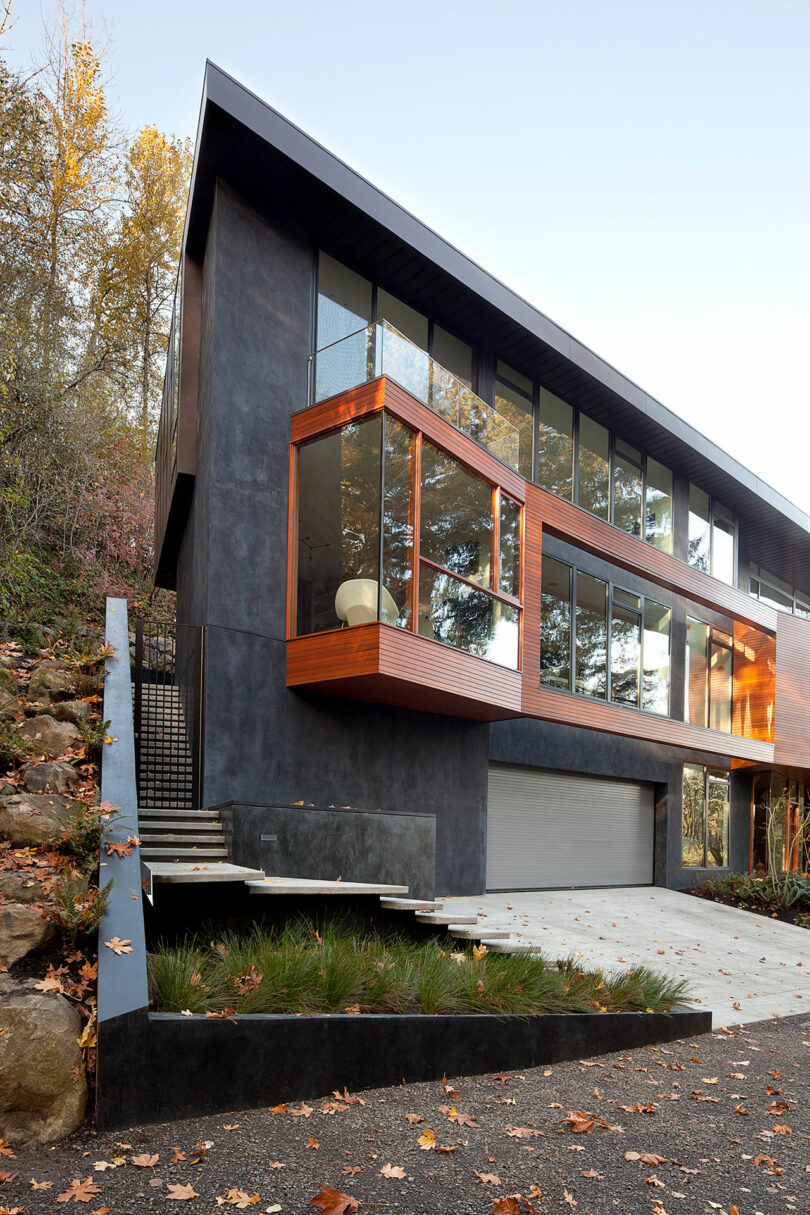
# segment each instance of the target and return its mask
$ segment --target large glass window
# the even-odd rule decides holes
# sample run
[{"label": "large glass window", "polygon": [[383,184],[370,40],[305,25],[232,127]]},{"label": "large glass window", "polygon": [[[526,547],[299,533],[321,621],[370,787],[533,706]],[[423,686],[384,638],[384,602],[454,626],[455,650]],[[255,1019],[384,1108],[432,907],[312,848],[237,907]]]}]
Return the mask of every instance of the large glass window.
[{"label": "large glass window", "polygon": [[578,459],[578,504],[592,513],[609,520],[610,511],[610,438],[608,430],[582,413],[579,420]]},{"label": "large glass window", "polygon": [[613,479],[613,523],[630,534],[641,537],[642,533],[642,462],[641,453],[622,440],[617,438],[615,443]]},{"label": "large glass window", "polygon": [[575,690],[583,694],[604,699],[607,695],[607,583],[593,576],[578,570],[576,581],[575,644]]},{"label": "large glass window", "polygon": [[436,324],[433,328],[433,339],[432,356],[440,365],[468,388],[472,388],[472,347]]},{"label": "large glass window", "polygon": [[666,715],[669,711],[670,642],[671,609],[647,598],[644,602],[643,668],[641,707],[648,711]]},{"label": "large glass window", "polygon": [[[593,576],[544,554],[542,561],[541,614],[541,684],[568,690],[665,715],[669,713],[670,649],[671,609]],[[571,652],[575,652],[572,680]]]},{"label": "large glass window", "polygon": [[520,581],[521,509],[518,503],[501,493],[500,500],[500,544],[498,589],[503,593],[518,597],[520,592]]},{"label": "large glass window", "polygon": [[420,573],[420,633],[441,642],[509,667],[516,668],[518,664],[518,609],[456,578],[423,564]]},{"label": "large glass window", "polygon": [[497,364],[497,377],[495,389],[495,407],[498,413],[507,419],[517,430],[519,437],[519,449],[518,470],[522,476],[529,480],[533,479],[533,389],[532,382],[520,373],[499,360]]},{"label": "large glass window", "polygon": [[569,501],[573,501],[574,409],[554,394],[541,387],[538,444],[538,481],[541,486]]},{"label": "large glass window", "polygon": [[488,483],[470,473],[462,465],[425,440],[422,447],[421,546],[421,555],[450,571],[486,587],[492,587],[492,488]]},{"label": "large glass window", "polygon": [[736,521],[732,513],[698,487],[690,483],[689,492],[689,518],[687,560],[689,564],[731,585],[736,583]]},{"label": "large glass window", "polygon": [[321,251],[318,262],[317,357],[314,364],[315,372],[314,399],[319,402],[365,381],[368,377],[369,337],[367,330],[372,310],[372,283]]},{"label": "large glass window", "polygon": [[[297,590],[297,634],[307,634],[378,619],[380,535],[381,448],[381,414],[369,419],[353,423],[299,447]],[[402,606],[387,591],[383,597],[383,618],[394,623]]]},{"label": "large glass window", "polygon": [[770,573],[758,565],[751,563],[749,578],[749,593],[754,597],[778,610],[789,612],[804,617],[810,616],[810,594],[803,592],[791,584]]},{"label": "large glass window", "polygon": [[541,634],[541,683],[549,686],[569,690],[571,685],[571,621],[572,567],[545,555],[542,559]]},{"label": "large glass window", "polygon": [[646,462],[644,529],[644,537],[646,541],[662,551],[672,553],[673,480],[671,471],[653,458],[648,456]]},{"label": "large glass window", "polygon": [[731,634],[687,616],[686,673],[686,691],[685,718],[688,723],[725,732],[732,732],[733,646]]},{"label": "large glass window", "polygon": [[729,861],[730,778],[729,772],[717,771],[698,765],[686,764],[683,770],[682,827],[682,862],[685,867],[728,867]]},{"label": "large glass window", "polygon": [[387,593],[391,595],[398,609],[396,619],[387,621],[410,629],[412,620],[413,547],[414,539],[414,466],[415,434],[389,415],[384,414],[384,467],[382,556],[383,574],[382,583]]},{"label": "large glass window", "polygon": [[428,348],[428,318],[393,295],[378,287],[377,296],[377,320],[386,321],[411,342],[426,352]]}]

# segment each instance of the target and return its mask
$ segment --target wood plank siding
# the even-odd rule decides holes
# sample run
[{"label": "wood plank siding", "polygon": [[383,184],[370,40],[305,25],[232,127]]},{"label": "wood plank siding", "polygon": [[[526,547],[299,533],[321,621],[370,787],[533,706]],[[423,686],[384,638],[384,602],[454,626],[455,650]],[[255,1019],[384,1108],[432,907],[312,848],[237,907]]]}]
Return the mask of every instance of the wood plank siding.
[{"label": "wood plank siding", "polygon": [[810,620],[780,612],[776,640],[775,702],[776,706],[775,759],[778,764],[806,769],[810,767]]}]

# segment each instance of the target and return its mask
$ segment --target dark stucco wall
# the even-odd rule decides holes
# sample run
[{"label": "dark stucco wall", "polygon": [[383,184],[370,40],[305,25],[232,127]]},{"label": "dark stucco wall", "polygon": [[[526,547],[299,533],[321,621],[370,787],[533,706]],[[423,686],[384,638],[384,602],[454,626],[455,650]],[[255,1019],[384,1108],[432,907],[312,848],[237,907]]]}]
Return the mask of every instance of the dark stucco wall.
[{"label": "dark stucco wall", "polygon": [[203,331],[196,487],[178,570],[178,620],[206,624],[206,658],[204,803],[306,803],[436,814],[437,890],[442,893],[473,893],[483,888],[488,726],[482,724],[288,690],[285,685],[285,615],[287,507],[290,415],[306,405],[306,361],[310,348],[312,252],[308,237],[285,220],[281,224],[246,207],[227,186],[217,185],[203,277]]}]

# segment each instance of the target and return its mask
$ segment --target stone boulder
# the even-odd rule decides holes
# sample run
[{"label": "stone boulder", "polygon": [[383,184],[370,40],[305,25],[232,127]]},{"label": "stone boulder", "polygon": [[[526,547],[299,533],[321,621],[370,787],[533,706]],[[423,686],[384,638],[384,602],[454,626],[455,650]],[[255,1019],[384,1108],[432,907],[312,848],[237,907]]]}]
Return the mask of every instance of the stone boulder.
[{"label": "stone boulder", "polygon": [[53,923],[42,915],[36,908],[16,903],[0,904],[0,963],[8,967],[31,953],[45,948],[54,938],[55,932]]},{"label": "stone boulder", "polygon": [[17,686],[17,682],[10,669],[0,666],[0,689],[11,692],[16,694]]},{"label": "stone boulder", "polygon": [[[28,765],[23,771],[23,787],[26,792],[33,793],[41,793],[52,792],[59,794],[68,793],[78,782],[79,776],[75,768],[69,763],[63,762],[48,762]],[[17,792],[13,788],[10,792]]]},{"label": "stone boulder", "polygon": [[79,1127],[83,1121],[87,1100],[87,1088],[78,1040],[82,1032],[81,1017],[65,998],[57,994],[36,992],[32,983],[16,983],[7,976],[0,976],[0,1030],[6,1031],[0,1035],[0,1135],[11,1143],[37,1145],[53,1142]]},{"label": "stone boulder", "polygon": [[75,803],[68,799],[50,795],[38,795],[25,793],[0,798],[0,831],[12,844],[26,846],[37,846],[57,840],[75,816]]},{"label": "stone boulder", "polygon": [[41,664],[32,675],[28,691],[28,699],[32,702],[49,704],[61,698],[70,688],[72,684],[72,677],[69,671]]},{"label": "stone boulder", "polygon": [[16,695],[4,686],[0,684],[0,720],[12,718],[22,707]]},{"label": "stone boulder", "polygon": [[1,778],[0,779],[0,798],[17,795],[18,791],[16,785],[11,781]]},{"label": "stone boulder", "polygon": [[37,709],[36,716],[48,715],[61,722],[68,722],[78,726],[80,721],[88,722],[90,715],[90,706],[87,702],[80,700],[68,700],[50,704]]},{"label": "stone boulder", "polygon": [[79,745],[82,740],[82,735],[76,726],[69,722],[61,721],[46,713],[28,719],[19,727],[20,733],[29,739],[40,752],[53,757],[63,754],[69,748]]},{"label": "stone boulder", "polygon": [[43,900],[44,894],[40,882],[30,876],[26,873],[10,870],[8,871],[0,871],[0,899],[8,899],[17,903],[26,904]]}]

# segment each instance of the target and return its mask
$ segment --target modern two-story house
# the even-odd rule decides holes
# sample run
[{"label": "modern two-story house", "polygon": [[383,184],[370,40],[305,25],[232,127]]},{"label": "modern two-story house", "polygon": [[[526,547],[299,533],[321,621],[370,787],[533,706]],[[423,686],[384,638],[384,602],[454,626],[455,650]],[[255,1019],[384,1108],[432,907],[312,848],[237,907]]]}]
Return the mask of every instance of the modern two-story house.
[{"label": "modern two-story house", "polygon": [[[784,867],[809,867],[798,839],[810,796],[810,519],[794,505],[221,71],[207,65],[157,450],[156,583],[176,590],[178,621],[206,629],[201,804],[309,805],[436,816],[436,888],[439,893],[653,883],[683,889],[727,869],[747,871],[764,864],[768,824]],[[271,837],[257,834],[254,862],[272,873]]]}]

